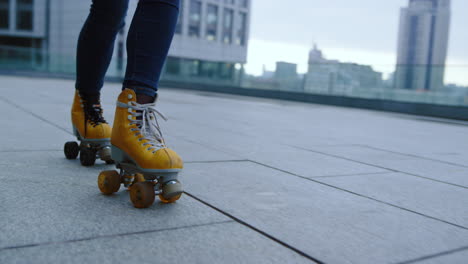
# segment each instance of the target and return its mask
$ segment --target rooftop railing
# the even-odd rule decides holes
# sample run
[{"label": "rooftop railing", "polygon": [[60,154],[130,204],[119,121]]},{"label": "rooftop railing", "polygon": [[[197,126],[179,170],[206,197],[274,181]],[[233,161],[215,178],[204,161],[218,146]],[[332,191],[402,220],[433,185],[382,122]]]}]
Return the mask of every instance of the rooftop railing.
[{"label": "rooftop railing", "polygon": [[[442,74],[447,67],[433,66],[429,69],[424,65],[412,65],[400,66],[392,78],[383,81],[381,73],[375,72],[372,68],[349,64],[335,65],[328,63],[310,65],[308,73],[298,74],[293,71],[279,69],[275,72],[268,72],[261,76],[254,76],[245,73],[243,65],[200,61],[175,58],[168,58],[161,81],[173,84],[223,86],[233,89],[239,88],[256,90],[293,93],[297,96],[304,95],[333,96],[345,98],[357,98],[371,100],[385,100],[395,102],[417,103],[444,106],[468,107],[468,87],[443,84],[437,74]],[[21,71],[31,71],[40,73],[61,74],[75,76],[75,57],[68,54],[47,53],[40,49],[5,46],[0,46],[0,70]],[[106,76],[120,79],[124,77],[125,69],[125,60],[113,58]],[[428,81],[427,74],[432,74],[433,78]]]}]

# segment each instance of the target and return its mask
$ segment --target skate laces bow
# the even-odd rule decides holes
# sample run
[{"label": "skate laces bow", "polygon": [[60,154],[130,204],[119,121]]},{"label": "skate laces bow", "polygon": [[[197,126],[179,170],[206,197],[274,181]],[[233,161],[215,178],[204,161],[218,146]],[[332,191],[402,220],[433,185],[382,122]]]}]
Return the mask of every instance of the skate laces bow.
[{"label": "skate laces bow", "polygon": [[90,123],[92,125],[95,127],[103,123],[107,123],[103,116],[103,111],[100,104],[96,104],[90,105],[85,101],[82,101],[83,103],[85,115],[85,123],[87,119]]},{"label": "skate laces bow", "polygon": [[91,109],[88,109],[88,112],[87,112],[89,120],[90,120],[93,126],[96,126],[103,123],[107,123],[102,114],[103,112],[100,104],[94,104],[96,105],[92,105]]},{"label": "skate laces bow", "polygon": [[[136,124],[138,128],[132,128],[131,131],[136,131],[135,135],[137,136],[141,135],[139,141],[147,140],[142,146],[148,146],[147,150],[152,150],[153,153],[160,149],[166,148],[165,143],[161,129],[158,120],[158,116],[167,122],[167,119],[161,112],[156,109],[156,103],[146,104],[139,104],[132,101],[128,103],[129,111],[130,115],[129,116],[130,124]],[[131,118],[136,116],[136,119]]]},{"label": "skate laces bow", "polygon": [[107,123],[103,116],[103,112],[100,101],[100,95],[98,94],[90,95],[86,95],[80,94],[80,102],[85,114],[85,123],[87,119],[94,127],[103,123]]}]

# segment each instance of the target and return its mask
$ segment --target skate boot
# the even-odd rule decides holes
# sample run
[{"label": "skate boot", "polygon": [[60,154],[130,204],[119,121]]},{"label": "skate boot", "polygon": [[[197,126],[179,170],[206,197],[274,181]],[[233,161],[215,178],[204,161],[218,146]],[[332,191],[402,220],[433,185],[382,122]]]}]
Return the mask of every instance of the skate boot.
[{"label": "skate boot", "polygon": [[100,103],[99,95],[85,97],[80,95],[76,90],[71,111],[71,116],[74,134],[80,143],[73,141],[65,143],[64,152],[67,159],[76,159],[79,153],[82,166],[93,166],[97,157],[109,164],[113,163],[111,156],[110,142],[111,128],[102,115],[102,109]]},{"label": "skate boot", "polygon": [[177,153],[166,146],[158,122],[158,118],[167,119],[155,109],[156,100],[150,104],[137,104],[136,95],[132,89],[124,89],[118,98],[111,140],[112,157],[121,173],[114,171],[102,171],[98,178],[98,185],[102,193],[109,195],[119,190],[121,184],[130,189],[130,197],[134,206],[138,208],[145,208],[152,205],[157,194],[163,203],[172,203],[179,199],[183,191],[182,186],[178,179],[178,173],[183,169],[183,162]]}]

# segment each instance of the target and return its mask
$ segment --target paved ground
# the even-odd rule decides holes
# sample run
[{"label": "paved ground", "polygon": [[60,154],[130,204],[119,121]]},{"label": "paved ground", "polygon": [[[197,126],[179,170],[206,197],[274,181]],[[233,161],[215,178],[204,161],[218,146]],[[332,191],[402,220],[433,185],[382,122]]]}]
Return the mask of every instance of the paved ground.
[{"label": "paved ground", "polygon": [[[78,160],[69,161],[64,158],[62,148],[64,141],[72,140],[69,110],[73,92],[73,81],[25,78],[0,76],[0,121],[3,127],[0,131],[0,263],[202,263],[426,263],[468,263],[468,123],[370,111],[178,90],[161,90],[160,108],[171,120],[163,124],[167,140],[186,160],[186,168],[181,178],[187,192],[177,204],[165,205],[157,203],[149,209],[139,210],[132,207],[126,190],[107,198],[100,194],[95,181],[100,170],[113,168],[100,162],[92,168],[81,167]],[[111,83],[104,88],[103,100],[108,120],[112,120],[114,105],[119,86]]]}]

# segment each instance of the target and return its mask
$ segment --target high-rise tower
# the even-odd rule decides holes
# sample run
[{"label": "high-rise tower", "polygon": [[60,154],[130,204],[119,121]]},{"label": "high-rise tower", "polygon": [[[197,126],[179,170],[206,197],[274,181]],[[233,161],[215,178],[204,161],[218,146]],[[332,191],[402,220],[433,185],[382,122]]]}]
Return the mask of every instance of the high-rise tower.
[{"label": "high-rise tower", "polygon": [[437,90],[443,87],[445,64],[448,46],[450,19],[450,0],[409,0],[409,6],[401,9],[398,45],[398,55],[395,79],[395,84],[396,88],[418,90]]}]

